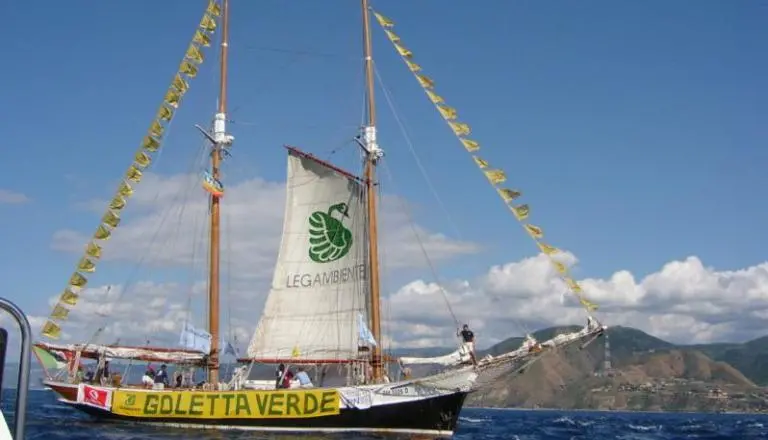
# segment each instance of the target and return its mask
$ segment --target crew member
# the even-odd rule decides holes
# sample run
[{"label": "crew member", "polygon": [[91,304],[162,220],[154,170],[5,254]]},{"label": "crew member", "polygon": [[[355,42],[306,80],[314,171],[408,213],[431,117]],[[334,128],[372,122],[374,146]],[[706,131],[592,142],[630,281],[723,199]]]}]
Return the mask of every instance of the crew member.
[{"label": "crew member", "polygon": [[463,341],[463,345],[469,350],[470,357],[473,364],[477,364],[474,351],[474,346],[475,338],[474,333],[470,330],[468,325],[464,324],[461,330],[457,330],[457,336],[461,337]]}]

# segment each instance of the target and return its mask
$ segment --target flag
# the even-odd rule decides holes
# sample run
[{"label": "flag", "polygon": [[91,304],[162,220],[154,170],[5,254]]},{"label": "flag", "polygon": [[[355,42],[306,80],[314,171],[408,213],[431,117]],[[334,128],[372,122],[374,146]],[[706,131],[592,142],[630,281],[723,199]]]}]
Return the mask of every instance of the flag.
[{"label": "flag", "polygon": [[377,343],[367,325],[366,324],[362,313],[358,313],[358,324],[359,338],[363,341],[372,345],[376,346]]},{"label": "flag", "polygon": [[211,334],[205,331],[197,329],[188,322],[184,322],[180,337],[179,345],[185,348],[201,352],[205,354],[210,354],[211,348]]}]

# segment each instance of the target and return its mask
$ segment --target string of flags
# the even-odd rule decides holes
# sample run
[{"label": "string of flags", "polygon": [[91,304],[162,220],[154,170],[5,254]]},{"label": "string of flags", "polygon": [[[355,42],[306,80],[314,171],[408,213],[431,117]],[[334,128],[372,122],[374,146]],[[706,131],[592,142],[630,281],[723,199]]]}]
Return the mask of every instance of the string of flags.
[{"label": "string of flags", "polygon": [[67,286],[43,326],[42,335],[50,339],[58,339],[61,334],[60,322],[66,320],[72,307],[76,306],[81,291],[86,287],[88,280],[85,274],[93,273],[102,254],[102,242],[107,241],[120,222],[120,213],[125,207],[128,200],[133,194],[133,185],[140,183],[143,172],[151,163],[154,154],[161,148],[164,133],[189,88],[189,81],[197,75],[199,67],[204,61],[203,50],[211,45],[211,38],[217,26],[217,18],[221,13],[221,7],[218,0],[210,0],[204,14],[158,111],[131,164],[128,169],[90,241],[86,246],[84,252],[68,282]]},{"label": "string of flags", "polygon": [[403,45],[401,38],[393,32],[394,22],[381,14],[374,12],[375,17],[393,46],[423,89],[429,99],[434,105],[466,150],[472,157],[474,162],[483,173],[523,228],[534,241],[541,252],[548,257],[558,274],[565,283],[570,291],[577,297],[581,305],[589,312],[597,310],[597,305],[584,298],[582,287],[571,277],[569,268],[554,257],[561,251],[555,247],[548,244],[543,241],[544,234],[542,228],[527,222],[530,214],[530,208],[528,204],[515,203],[523,194],[518,190],[506,188],[502,186],[507,179],[506,173],[502,170],[491,166],[488,161],[481,158],[477,153],[480,149],[480,143],[467,137],[472,132],[469,125],[458,120],[458,114],[456,109],[447,105],[442,97],[435,92],[435,82],[423,73],[422,67],[414,61],[413,53]]}]

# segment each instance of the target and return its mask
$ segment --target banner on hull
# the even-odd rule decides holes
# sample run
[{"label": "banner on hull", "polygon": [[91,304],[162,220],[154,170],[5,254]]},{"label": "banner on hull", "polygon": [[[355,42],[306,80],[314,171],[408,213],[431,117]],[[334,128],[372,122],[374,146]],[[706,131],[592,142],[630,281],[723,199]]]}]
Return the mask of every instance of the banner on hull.
[{"label": "banner on hull", "polygon": [[260,419],[283,418],[307,418],[337,415],[340,411],[340,397],[337,390],[322,390],[246,391],[222,392],[170,391],[151,392],[147,391],[116,390],[113,395],[112,404],[112,412],[119,415],[143,418],[183,418],[206,419]]}]

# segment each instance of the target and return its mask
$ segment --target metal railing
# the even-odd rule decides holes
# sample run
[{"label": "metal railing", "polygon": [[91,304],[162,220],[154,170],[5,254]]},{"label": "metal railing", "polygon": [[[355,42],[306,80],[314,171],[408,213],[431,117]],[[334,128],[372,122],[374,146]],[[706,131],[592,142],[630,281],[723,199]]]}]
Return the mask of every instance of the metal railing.
[{"label": "metal railing", "polygon": [[[12,302],[4,298],[0,298],[0,308],[6,311],[15,319],[19,326],[21,338],[21,345],[15,409],[14,432],[14,440],[20,440],[24,439],[26,418],[27,398],[29,386],[31,363],[32,335],[29,321],[21,309]],[[4,371],[4,364],[2,368]]]}]

